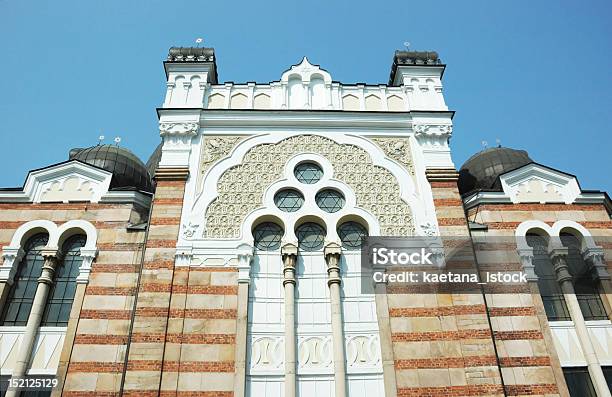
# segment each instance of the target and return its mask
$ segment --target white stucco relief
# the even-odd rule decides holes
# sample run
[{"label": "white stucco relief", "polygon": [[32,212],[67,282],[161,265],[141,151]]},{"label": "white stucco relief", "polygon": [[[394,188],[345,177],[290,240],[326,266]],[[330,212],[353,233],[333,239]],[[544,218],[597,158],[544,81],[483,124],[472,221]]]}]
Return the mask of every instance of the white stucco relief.
[{"label": "white stucco relief", "polygon": [[[241,235],[240,229],[243,218],[260,206],[263,192],[272,182],[280,177],[284,165],[290,156],[304,152],[314,152],[330,159],[336,171],[334,178],[348,184],[356,193],[358,205],[378,217],[381,227],[381,234],[399,235],[424,234],[419,225],[436,224],[434,215],[417,195],[415,185],[407,169],[409,155],[401,154],[407,166],[388,158],[378,145],[366,138],[347,134],[331,135],[327,138],[317,134],[302,135],[287,133],[275,133],[249,137],[239,142],[229,156],[218,161],[209,168],[204,177],[200,190],[191,211],[184,213],[182,225],[199,225],[198,231],[193,234],[192,241],[212,238],[219,239],[248,240],[250,236]],[[206,214],[205,223],[202,214]]]}]

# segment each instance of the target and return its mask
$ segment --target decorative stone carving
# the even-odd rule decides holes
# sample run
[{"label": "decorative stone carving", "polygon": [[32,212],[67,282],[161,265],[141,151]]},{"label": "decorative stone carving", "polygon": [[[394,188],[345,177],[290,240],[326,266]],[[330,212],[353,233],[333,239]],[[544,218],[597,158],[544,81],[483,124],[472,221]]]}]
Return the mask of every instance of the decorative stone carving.
[{"label": "decorative stone carving", "polygon": [[564,200],[563,194],[558,191],[558,187],[551,183],[549,183],[536,179],[531,179],[531,180],[521,183],[516,191],[515,196],[517,202],[538,202],[542,203],[551,202],[563,202]]},{"label": "decorative stone carving", "polygon": [[347,363],[349,367],[372,367],[377,365],[381,359],[380,350],[381,352],[379,337],[375,334],[371,334],[369,335],[353,335],[347,336],[346,341]]},{"label": "decorative stone carving", "polygon": [[43,184],[40,199],[41,202],[47,202],[51,201],[56,202],[81,201],[91,201],[95,194],[98,186],[86,179],[75,176],[71,176],[66,179],[60,180],[62,179],[56,180]]},{"label": "decorative stone carving", "polygon": [[251,346],[250,372],[277,370],[282,368],[284,363],[284,340],[283,336],[264,336],[253,338]]},{"label": "decorative stone carving", "polygon": [[368,153],[355,145],[337,143],[325,137],[309,135],[298,135],[274,144],[261,144],[251,149],[245,154],[242,163],[231,168],[222,175],[217,186],[218,196],[208,207],[205,216],[205,238],[239,238],[241,224],[247,214],[261,206],[265,188],[281,177],[285,163],[291,157],[299,153],[308,152],[317,153],[330,161],[334,170],[334,178],[347,184],[355,193],[357,205],[376,216],[379,222],[381,235],[409,236],[414,234],[414,228],[410,206],[400,198],[400,186],[394,176],[385,168],[374,165]]},{"label": "decorative stone carving", "polygon": [[448,146],[448,141],[452,133],[452,125],[444,124],[432,124],[414,123],[412,127],[416,137],[421,145],[427,147],[444,147]]},{"label": "decorative stone carving", "polygon": [[371,138],[371,140],[381,147],[386,155],[390,158],[396,161],[405,167],[412,176],[415,174],[413,161],[411,155],[409,140],[406,138]]},{"label": "decorative stone carving", "polygon": [[438,229],[434,223],[430,222],[427,222],[420,225],[421,229],[423,232],[425,236],[433,237],[439,234]]},{"label": "decorative stone carving", "polygon": [[298,342],[298,364],[300,368],[327,368],[332,366],[332,353],[333,353],[331,336],[314,336],[301,338]]},{"label": "decorative stone carving", "polygon": [[232,149],[241,141],[247,137],[242,136],[210,136],[208,137],[204,137],[200,163],[200,173],[198,177],[198,193],[201,192],[203,176],[215,162],[229,155]]},{"label": "decorative stone carving", "polygon": [[592,277],[596,280],[610,280],[610,275],[607,269],[605,258],[604,249],[600,247],[592,247],[586,249],[583,253],[583,257],[585,261],[591,266]]},{"label": "decorative stone carving", "polygon": [[183,237],[187,240],[193,239],[196,235],[197,229],[198,231],[199,226],[198,224],[194,224],[190,222],[186,225],[186,224],[181,225],[183,230],[182,233]]},{"label": "decorative stone carving", "polygon": [[23,249],[19,248],[11,248],[5,247],[2,251],[2,266],[0,266],[0,282],[6,282],[12,285],[17,266],[24,254]]},{"label": "decorative stone carving", "polygon": [[192,138],[196,135],[199,129],[199,124],[196,122],[163,122],[159,124],[160,134],[164,139],[164,143],[173,146],[178,146],[190,144]]}]

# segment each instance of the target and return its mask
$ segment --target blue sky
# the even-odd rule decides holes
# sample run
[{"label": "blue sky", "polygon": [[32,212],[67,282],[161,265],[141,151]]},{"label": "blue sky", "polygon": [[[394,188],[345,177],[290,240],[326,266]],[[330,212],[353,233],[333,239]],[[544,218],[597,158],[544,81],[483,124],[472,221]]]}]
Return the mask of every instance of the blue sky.
[{"label": "blue sky", "polygon": [[586,2],[564,1],[348,1],[173,1],[141,0],[119,1],[34,1],[0,0],[0,41],[2,54],[0,88],[0,186],[21,186],[28,170],[66,160],[69,148],[94,145],[102,132],[110,143],[115,135],[122,136],[122,143],[145,161],[159,141],[155,109],[163,100],[165,84],[162,62],[170,45],[192,45],[196,37],[205,37],[205,45],[215,47],[220,81],[276,81],[284,69],[300,60],[304,55],[330,72],[335,80],[346,82],[387,83],[393,52],[409,40],[415,50],[437,50],[447,66],[443,82],[447,104],[456,112],[454,134],[451,142],[457,167],[481,148],[482,139],[493,145],[499,137],[503,146],[527,149],[534,160],[577,175],[583,188],[612,191],[610,156],[612,139],[612,2],[603,0]]}]

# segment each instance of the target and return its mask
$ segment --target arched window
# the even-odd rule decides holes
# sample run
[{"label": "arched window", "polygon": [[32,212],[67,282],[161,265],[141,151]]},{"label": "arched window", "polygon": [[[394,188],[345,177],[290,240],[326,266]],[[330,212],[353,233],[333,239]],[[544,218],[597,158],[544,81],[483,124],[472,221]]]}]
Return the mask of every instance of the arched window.
[{"label": "arched window", "polygon": [[535,267],[535,272],[538,277],[537,283],[547,316],[550,321],[562,321],[571,320],[566,304],[555,274],[551,260],[548,253],[548,242],[546,238],[536,234],[528,233],[526,237],[527,244],[533,248],[533,264]]},{"label": "arched window", "polygon": [[323,248],[326,232],[324,228],[316,223],[312,222],[307,222],[298,227],[295,232],[296,236],[298,240],[298,248],[303,251],[315,251]]},{"label": "arched window", "polygon": [[280,248],[281,240],[284,234],[283,228],[275,223],[271,222],[266,222],[259,224],[253,231],[254,243],[256,250],[269,251],[276,250]]},{"label": "arched window", "polygon": [[608,319],[605,308],[601,299],[598,289],[597,281],[592,278],[592,274],[589,268],[582,258],[581,251],[581,240],[574,235],[569,233],[560,233],[561,243],[568,248],[568,255],[567,259],[569,270],[573,277],[574,290],[580,306],[583,316],[585,320],[604,320]]},{"label": "arched window", "polygon": [[368,236],[367,230],[360,224],[356,222],[350,221],[342,224],[338,227],[337,231],[340,238],[342,242],[342,247],[347,250],[360,250],[364,241]]},{"label": "arched window", "polygon": [[7,326],[22,326],[26,325],[31,309],[36,291],[39,278],[42,272],[42,267],[44,263],[44,259],[41,251],[47,245],[48,239],[48,235],[40,233],[30,238],[26,243],[24,248],[25,254],[18,266],[14,281],[8,294],[6,304],[5,303],[0,318],[0,325]]},{"label": "arched window", "polygon": [[86,236],[78,235],[70,238],[63,244],[62,251],[64,255],[63,259],[56,269],[54,278],[54,282],[48,296],[47,302],[43,316],[41,326],[67,326],[71,309],[75,294],[76,288],[76,280],[79,274],[79,269],[82,263],[82,258],[80,255],[80,249],[86,244]]}]

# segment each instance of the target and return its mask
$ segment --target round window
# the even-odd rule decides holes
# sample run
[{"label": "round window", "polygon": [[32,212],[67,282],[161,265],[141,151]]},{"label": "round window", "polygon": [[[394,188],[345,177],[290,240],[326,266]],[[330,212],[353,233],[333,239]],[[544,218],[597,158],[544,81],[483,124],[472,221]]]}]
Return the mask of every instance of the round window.
[{"label": "round window", "polygon": [[337,231],[340,238],[342,242],[343,247],[348,250],[357,250],[361,249],[364,240],[368,235],[367,230],[360,224],[356,222],[350,221],[346,222],[339,226]]},{"label": "round window", "polygon": [[314,163],[310,162],[306,162],[297,165],[294,170],[294,174],[296,179],[302,183],[309,184],[313,184],[317,182],[322,178],[323,172],[320,166]]},{"label": "round window", "polygon": [[309,222],[303,224],[296,229],[296,234],[298,241],[298,248],[305,251],[314,251],[322,248],[324,244],[324,240],[326,235],[325,229],[319,225],[313,222]]},{"label": "round window", "polygon": [[293,189],[285,189],[276,193],[274,197],[274,201],[276,206],[281,210],[285,212],[294,212],[300,209],[304,202],[304,198],[302,194],[298,191]]},{"label": "round window", "polygon": [[333,213],[338,211],[344,207],[345,201],[344,196],[339,192],[335,190],[331,189],[324,189],[316,194],[315,200],[320,209],[324,211],[329,213]]},{"label": "round window", "polygon": [[269,222],[265,222],[260,224],[253,230],[254,244],[257,249],[266,251],[275,250],[280,249],[281,239],[284,234],[283,228],[275,223]]}]

